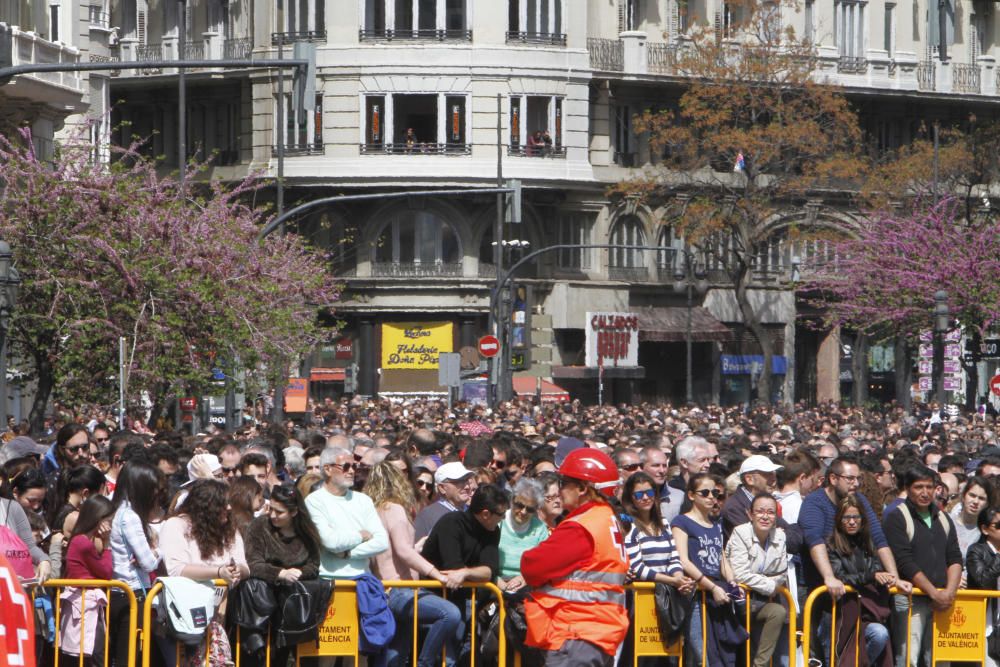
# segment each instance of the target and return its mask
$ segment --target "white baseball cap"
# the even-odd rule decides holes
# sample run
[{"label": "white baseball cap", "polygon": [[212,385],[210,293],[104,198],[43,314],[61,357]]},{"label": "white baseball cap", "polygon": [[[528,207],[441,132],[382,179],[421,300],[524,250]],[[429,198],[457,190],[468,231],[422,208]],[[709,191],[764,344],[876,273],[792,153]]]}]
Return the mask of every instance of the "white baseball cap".
[{"label": "white baseball cap", "polygon": [[752,455],[743,461],[739,470],[739,475],[742,475],[753,472],[759,472],[772,473],[784,467],[775,463],[765,456],[761,455]]},{"label": "white baseball cap", "polygon": [[442,465],[435,471],[434,478],[436,483],[442,483],[448,481],[458,481],[474,475],[474,471],[468,469],[460,462],[450,462]]}]

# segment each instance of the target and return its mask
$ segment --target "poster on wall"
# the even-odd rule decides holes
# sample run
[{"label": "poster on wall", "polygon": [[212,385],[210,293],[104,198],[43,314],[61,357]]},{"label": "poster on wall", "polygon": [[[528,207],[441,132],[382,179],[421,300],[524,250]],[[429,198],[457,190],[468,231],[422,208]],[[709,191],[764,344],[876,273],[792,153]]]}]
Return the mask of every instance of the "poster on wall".
[{"label": "poster on wall", "polygon": [[402,369],[437,369],[439,353],[453,352],[453,322],[395,322],[382,324],[382,344],[381,365],[383,369],[393,370]]}]

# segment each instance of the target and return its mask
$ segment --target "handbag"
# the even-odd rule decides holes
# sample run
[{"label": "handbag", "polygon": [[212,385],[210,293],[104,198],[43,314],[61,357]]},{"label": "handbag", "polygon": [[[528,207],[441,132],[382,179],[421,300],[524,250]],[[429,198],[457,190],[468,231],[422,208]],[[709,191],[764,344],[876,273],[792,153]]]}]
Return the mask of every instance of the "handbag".
[{"label": "handbag", "polygon": [[677,639],[683,631],[686,620],[690,614],[693,599],[693,595],[685,595],[673,586],[661,582],[657,582],[654,588],[654,597],[656,612],[661,637],[666,643],[671,643]]}]

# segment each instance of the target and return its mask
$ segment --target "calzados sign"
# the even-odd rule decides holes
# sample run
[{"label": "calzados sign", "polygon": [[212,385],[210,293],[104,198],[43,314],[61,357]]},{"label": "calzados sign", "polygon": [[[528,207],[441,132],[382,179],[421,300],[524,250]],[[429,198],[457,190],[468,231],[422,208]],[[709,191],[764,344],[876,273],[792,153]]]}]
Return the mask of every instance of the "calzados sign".
[{"label": "calzados sign", "polygon": [[596,312],[587,314],[586,343],[586,366],[591,367],[601,366],[632,367],[638,366],[638,317],[631,313],[609,313]]},{"label": "calzados sign", "polygon": [[449,322],[403,322],[399,323],[383,323],[382,328],[382,369],[437,369],[440,352],[453,352],[453,324]]}]

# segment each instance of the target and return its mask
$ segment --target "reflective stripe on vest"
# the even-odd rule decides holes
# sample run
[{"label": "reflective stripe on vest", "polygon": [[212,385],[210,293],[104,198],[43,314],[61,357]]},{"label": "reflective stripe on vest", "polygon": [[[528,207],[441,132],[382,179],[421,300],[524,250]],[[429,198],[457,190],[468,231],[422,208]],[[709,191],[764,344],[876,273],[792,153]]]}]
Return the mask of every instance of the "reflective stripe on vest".
[{"label": "reflective stripe on vest", "polygon": [[565,578],[552,582],[556,585],[567,582],[602,583],[615,586],[623,586],[626,582],[626,575],[612,572],[586,571],[578,571]]},{"label": "reflective stripe on vest", "polygon": [[626,602],[625,594],[620,592],[610,591],[578,590],[572,589],[558,588],[551,586],[545,586],[538,589],[538,592],[572,602],[576,602],[589,604],[600,603],[608,603],[624,606]]}]

